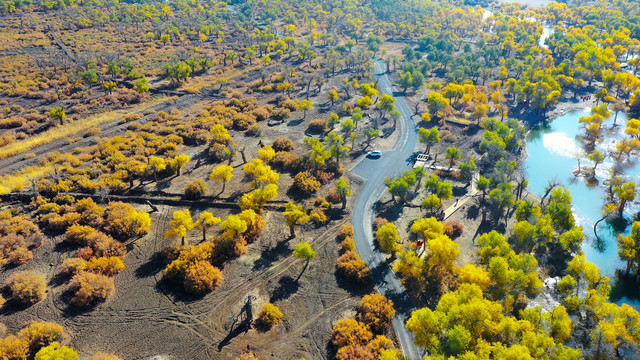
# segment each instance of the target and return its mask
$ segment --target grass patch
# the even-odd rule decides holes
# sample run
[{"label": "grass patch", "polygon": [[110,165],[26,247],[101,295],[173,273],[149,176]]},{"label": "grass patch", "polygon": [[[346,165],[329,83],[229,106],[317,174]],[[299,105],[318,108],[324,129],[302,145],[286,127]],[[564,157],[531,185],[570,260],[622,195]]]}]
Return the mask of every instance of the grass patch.
[{"label": "grass patch", "polygon": [[152,100],[127,109],[117,110],[99,114],[80,120],[54,128],[48,130],[40,134],[21,141],[9,144],[0,149],[0,159],[4,159],[14,155],[28,151],[36,147],[47,144],[60,139],[68,138],[88,129],[110,122],[134,113],[138,113],[157,105],[174,99],[176,97],[165,97]]},{"label": "grass patch", "polygon": [[39,165],[37,166],[29,167],[21,170],[13,174],[9,174],[0,176],[0,193],[3,194],[22,190],[27,187],[31,187],[31,182],[29,178],[36,180],[45,176],[53,170],[53,165]]}]

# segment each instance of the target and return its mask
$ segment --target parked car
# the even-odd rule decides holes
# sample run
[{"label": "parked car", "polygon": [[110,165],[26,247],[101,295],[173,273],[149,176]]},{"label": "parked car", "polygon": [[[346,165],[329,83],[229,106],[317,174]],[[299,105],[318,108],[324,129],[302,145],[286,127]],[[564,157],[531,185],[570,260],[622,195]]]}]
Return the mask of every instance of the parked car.
[{"label": "parked car", "polygon": [[379,158],[381,157],[381,153],[380,151],[374,150],[375,151],[370,151],[367,153],[367,157],[370,158]]}]

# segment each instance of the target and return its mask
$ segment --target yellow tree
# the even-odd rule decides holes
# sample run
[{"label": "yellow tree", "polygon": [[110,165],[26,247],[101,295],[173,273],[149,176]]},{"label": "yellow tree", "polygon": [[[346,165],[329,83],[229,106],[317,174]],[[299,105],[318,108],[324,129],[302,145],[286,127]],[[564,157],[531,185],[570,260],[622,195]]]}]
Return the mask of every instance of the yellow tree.
[{"label": "yellow tree", "polygon": [[233,167],[228,165],[218,165],[215,169],[213,169],[209,177],[209,179],[217,182],[221,182],[223,186],[221,191],[218,195],[222,194],[224,192],[226,185],[231,179],[233,176]]},{"label": "yellow tree", "polygon": [[221,220],[219,217],[215,217],[212,213],[207,211],[203,211],[200,215],[199,220],[194,225],[202,229],[203,237],[202,241],[206,241],[206,231],[211,228],[215,226],[221,222]]},{"label": "yellow tree", "polygon": [[397,231],[396,225],[392,223],[388,223],[379,227],[376,233],[376,237],[380,247],[385,252],[393,254],[401,248],[400,243],[399,245],[400,237]]},{"label": "yellow tree", "polygon": [[195,225],[188,209],[182,210],[177,210],[173,212],[173,220],[169,220],[169,226],[172,226],[169,230],[165,232],[165,239],[169,239],[175,237],[181,238],[181,243],[184,247],[185,243],[185,239],[187,231],[192,230]]},{"label": "yellow tree", "polygon": [[238,204],[242,210],[246,210],[250,209],[260,213],[263,205],[275,198],[278,194],[278,186],[275,184],[270,184],[262,188],[255,189],[248,193],[244,194]]},{"label": "yellow tree", "polygon": [[251,185],[255,188],[263,188],[267,185],[276,183],[279,179],[279,174],[272,170],[270,166],[265,164],[263,160],[259,159],[254,159],[245,165],[244,168],[245,173],[252,178]]},{"label": "yellow tree", "polygon": [[290,238],[295,238],[295,226],[305,224],[310,220],[310,217],[305,210],[302,205],[297,205],[292,202],[288,202],[286,206],[286,210],[282,213],[286,219],[286,223],[290,230]]}]

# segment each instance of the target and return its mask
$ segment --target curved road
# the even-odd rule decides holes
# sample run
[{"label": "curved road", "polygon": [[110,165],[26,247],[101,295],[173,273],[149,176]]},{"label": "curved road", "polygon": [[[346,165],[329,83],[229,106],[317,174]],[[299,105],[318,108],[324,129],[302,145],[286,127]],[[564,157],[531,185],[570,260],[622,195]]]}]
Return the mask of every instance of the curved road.
[{"label": "curved road", "polygon": [[[392,151],[383,152],[381,157],[377,159],[365,158],[350,170],[351,172],[361,177],[366,181],[357,198],[354,206],[352,218],[356,248],[371,270],[373,281],[379,292],[394,302],[396,310],[396,315],[393,320],[394,328],[401,344],[402,350],[406,358],[410,360],[420,359],[422,351],[413,343],[413,334],[407,330],[405,324],[415,308],[401,283],[387,263],[383,254],[374,247],[374,239],[372,225],[375,216],[373,206],[386,190],[384,183],[384,177],[397,177],[404,171],[412,168],[413,164],[412,156],[418,139],[416,127],[412,119],[412,113],[401,96],[396,96],[396,109],[401,113],[400,126],[401,138]],[[389,80],[387,75],[383,74],[386,65],[380,60],[374,60],[374,69],[378,82],[379,89],[384,93],[392,95],[396,92]]]}]

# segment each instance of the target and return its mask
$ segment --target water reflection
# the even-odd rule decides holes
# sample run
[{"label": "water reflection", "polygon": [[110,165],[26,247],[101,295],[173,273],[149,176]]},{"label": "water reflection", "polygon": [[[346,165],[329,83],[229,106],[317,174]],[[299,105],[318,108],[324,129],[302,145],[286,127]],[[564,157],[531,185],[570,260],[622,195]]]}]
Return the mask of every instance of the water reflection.
[{"label": "water reflection", "polygon": [[[630,286],[628,280],[619,280],[616,275],[616,270],[625,268],[625,263],[618,258],[617,247],[617,234],[626,234],[630,231],[631,215],[639,211],[638,204],[632,204],[625,210],[625,221],[601,221],[598,225],[598,240],[594,235],[593,226],[602,216],[600,211],[606,197],[606,189],[603,182],[608,176],[610,170],[618,165],[607,156],[602,164],[598,165],[595,175],[575,177],[574,173],[580,165],[583,171],[587,168],[592,168],[594,164],[587,159],[587,154],[580,141],[583,131],[578,121],[580,116],[591,114],[588,108],[568,113],[550,122],[531,131],[528,137],[526,167],[530,181],[529,190],[541,196],[550,180],[556,179],[570,190],[573,198],[573,210],[576,223],[584,227],[584,232],[588,239],[583,247],[587,260],[593,262],[600,268],[602,273],[611,277],[615,295],[611,298],[616,301],[640,305],[640,300],[630,300],[640,298],[637,285]],[[617,121],[618,126],[613,127],[613,117],[604,123],[605,140],[595,145],[604,154],[608,154],[607,149],[615,147],[615,142],[625,137],[624,130],[627,119],[626,115],[619,113]],[[621,165],[625,179],[636,181],[640,180],[640,172],[635,161]]]}]

